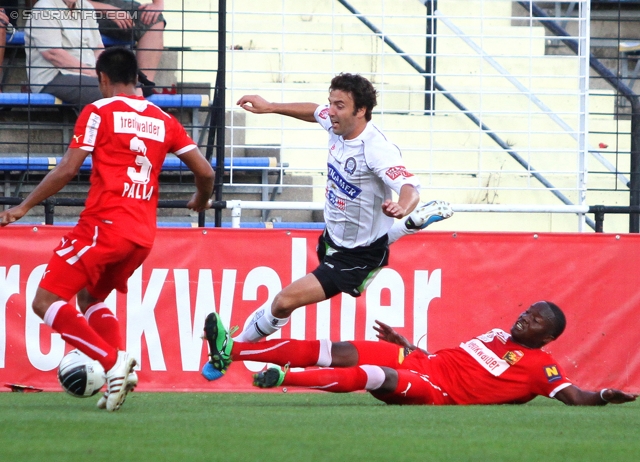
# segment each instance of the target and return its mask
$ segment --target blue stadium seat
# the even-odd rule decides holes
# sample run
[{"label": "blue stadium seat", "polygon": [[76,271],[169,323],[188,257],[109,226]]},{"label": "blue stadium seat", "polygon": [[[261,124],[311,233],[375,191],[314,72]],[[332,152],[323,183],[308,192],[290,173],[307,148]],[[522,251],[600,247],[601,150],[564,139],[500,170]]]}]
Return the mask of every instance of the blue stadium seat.
[{"label": "blue stadium seat", "polygon": [[25,106],[29,105],[52,106],[63,104],[61,100],[50,94],[42,93],[0,93],[0,106],[4,105],[13,106]]},{"label": "blue stadium seat", "polygon": [[15,29],[13,34],[8,34],[7,32],[7,43],[5,44],[12,46],[24,46],[25,42],[24,31]]},{"label": "blue stadium seat", "polygon": [[[49,157],[41,156],[0,156],[0,171],[47,171],[52,169],[59,163],[62,158],[61,156],[53,156]],[[253,169],[260,170],[278,167],[276,157],[235,157],[233,158],[225,158],[224,164],[225,168],[245,169],[249,170]],[[177,157],[173,156],[168,156],[165,160],[162,169],[164,171],[187,171],[188,167]],[[89,156],[84,162],[80,170],[84,172],[90,171],[92,167],[92,162]],[[216,168],[217,162],[215,157],[211,162],[212,167]]]},{"label": "blue stadium seat", "polygon": [[103,35],[101,35],[104,47],[119,46],[130,48],[135,44],[135,42],[128,40],[124,41],[122,40],[116,39]]}]

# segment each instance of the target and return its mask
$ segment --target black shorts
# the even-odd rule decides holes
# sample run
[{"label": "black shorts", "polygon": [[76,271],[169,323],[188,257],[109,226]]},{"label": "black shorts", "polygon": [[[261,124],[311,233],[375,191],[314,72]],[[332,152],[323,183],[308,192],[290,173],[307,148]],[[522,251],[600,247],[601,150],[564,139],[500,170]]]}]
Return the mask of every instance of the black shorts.
[{"label": "black shorts", "polygon": [[358,298],[381,268],[388,265],[389,247],[388,238],[386,234],[368,246],[362,246],[350,249],[338,246],[331,239],[325,230],[320,237],[318,242],[317,253],[320,264],[312,273],[316,276],[324,290],[326,297],[330,298],[339,293],[343,292]]},{"label": "black shorts", "polygon": [[124,11],[129,11],[133,20],[133,27],[130,29],[122,29],[113,21],[109,19],[103,18],[98,19],[99,30],[101,34],[114,39],[124,41],[132,41],[137,43],[146,32],[154,25],[162,21],[166,27],[166,22],[162,14],[159,15],[157,20],[152,24],[145,24],[140,20],[142,12],[139,9],[140,3],[135,1],[117,0],[101,0],[102,2],[116,7]]}]

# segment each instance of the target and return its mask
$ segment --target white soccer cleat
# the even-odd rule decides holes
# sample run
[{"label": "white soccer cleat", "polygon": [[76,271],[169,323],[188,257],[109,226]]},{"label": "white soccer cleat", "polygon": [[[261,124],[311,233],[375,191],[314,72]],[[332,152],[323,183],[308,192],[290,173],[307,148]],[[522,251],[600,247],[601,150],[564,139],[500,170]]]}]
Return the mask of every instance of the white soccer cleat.
[{"label": "white soccer cleat", "polygon": [[118,351],[117,363],[106,373],[107,389],[106,410],[112,412],[118,410],[124,402],[127,394],[130,390],[128,383],[128,379],[138,362],[125,351]]},{"label": "white soccer cleat", "polygon": [[100,409],[106,409],[107,400],[108,396],[108,391],[105,391],[96,404],[97,408]]},{"label": "white soccer cleat", "polygon": [[[134,390],[138,383],[138,378],[137,373],[134,371],[129,374],[127,378],[126,385],[128,389],[127,393]],[[107,389],[103,394],[98,401],[96,405],[98,409],[107,409],[107,401],[109,394]],[[123,404],[124,400],[120,403]]]},{"label": "white soccer cleat", "polygon": [[451,217],[454,213],[449,203],[441,200],[435,200],[418,206],[406,219],[405,223],[405,227],[410,230],[420,230],[425,228],[431,224]]}]

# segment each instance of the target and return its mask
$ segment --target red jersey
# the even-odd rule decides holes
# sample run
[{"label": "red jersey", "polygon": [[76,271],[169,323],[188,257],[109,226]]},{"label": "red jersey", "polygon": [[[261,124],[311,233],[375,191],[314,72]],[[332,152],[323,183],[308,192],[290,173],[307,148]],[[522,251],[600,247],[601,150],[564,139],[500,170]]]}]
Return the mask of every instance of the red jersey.
[{"label": "red jersey", "polygon": [[96,220],[109,225],[112,231],[144,247],[151,247],[155,238],[158,195],[159,177],[166,155],[170,152],[179,155],[197,147],[180,123],[173,117],[142,97],[119,95],[114,97],[102,99],[86,106],[81,113],[76,123],[70,148],[78,148],[92,153],[92,172],[90,178],[90,187],[85,208],[80,216],[80,220]]},{"label": "red jersey", "polygon": [[494,329],[489,332],[463,343],[457,348],[440,350],[430,355],[418,354],[414,360],[411,353],[400,367],[420,371],[420,363],[426,359],[428,363],[423,368],[429,371],[429,379],[447,393],[454,404],[492,404],[525,403],[540,395],[553,398],[557,392],[572,384],[550,354],[539,349],[528,348],[514,342],[508,333],[500,329]]}]

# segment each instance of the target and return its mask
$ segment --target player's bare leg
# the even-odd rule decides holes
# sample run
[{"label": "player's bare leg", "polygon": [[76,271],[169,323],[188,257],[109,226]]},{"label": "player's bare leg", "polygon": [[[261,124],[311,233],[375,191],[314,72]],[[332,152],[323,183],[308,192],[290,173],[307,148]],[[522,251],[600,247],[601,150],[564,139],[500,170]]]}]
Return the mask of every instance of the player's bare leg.
[{"label": "player's bare leg", "polygon": [[310,273],[295,281],[278,293],[274,299],[270,308],[260,308],[250,315],[245,324],[243,330],[234,340],[241,342],[256,342],[276,332],[288,323],[292,312],[297,308],[322,301],[327,298],[323,288],[315,275]]}]

